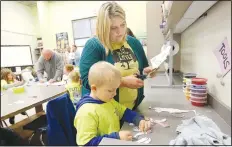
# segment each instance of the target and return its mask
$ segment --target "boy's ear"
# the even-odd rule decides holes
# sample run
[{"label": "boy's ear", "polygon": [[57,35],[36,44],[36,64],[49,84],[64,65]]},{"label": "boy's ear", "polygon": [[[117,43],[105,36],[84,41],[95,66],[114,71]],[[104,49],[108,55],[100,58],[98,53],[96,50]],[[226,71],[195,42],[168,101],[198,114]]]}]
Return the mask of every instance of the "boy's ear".
[{"label": "boy's ear", "polygon": [[96,91],[97,87],[96,89],[96,85],[91,85],[91,91]]}]

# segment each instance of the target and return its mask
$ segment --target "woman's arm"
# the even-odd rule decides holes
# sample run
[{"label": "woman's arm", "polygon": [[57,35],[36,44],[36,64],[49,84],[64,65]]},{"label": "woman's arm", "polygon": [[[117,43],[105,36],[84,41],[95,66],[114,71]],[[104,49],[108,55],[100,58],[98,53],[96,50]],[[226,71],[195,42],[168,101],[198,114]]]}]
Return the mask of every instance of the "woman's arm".
[{"label": "woman's arm", "polygon": [[83,49],[83,50],[80,61],[80,71],[81,79],[83,87],[84,87],[90,90],[89,84],[88,81],[88,75],[90,67],[95,63],[99,61],[103,60],[103,56],[105,56],[105,51],[103,50],[101,50],[101,46],[99,42],[97,42],[96,38],[90,38],[92,39],[88,40]]}]

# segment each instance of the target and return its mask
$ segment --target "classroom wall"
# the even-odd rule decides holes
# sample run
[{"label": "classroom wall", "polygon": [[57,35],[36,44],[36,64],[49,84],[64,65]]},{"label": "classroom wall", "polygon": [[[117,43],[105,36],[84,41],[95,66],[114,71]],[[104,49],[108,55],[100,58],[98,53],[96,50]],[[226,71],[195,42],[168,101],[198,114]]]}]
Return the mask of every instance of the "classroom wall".
[{"label": "classroom wall", "polygon": [[231,71],[224,77],[223,81],[225,82],[225,86],[220,85],[220,79],[216,78],[217,73],[220,73],[220,67],[216,57],[213,52],[219,44],[223,41],[224,37],[227,37],[230,48],[231,48],[231,1],[218,1],[213,7],[209,9],[207,17],[201,18],[198,20],[182,33],[181,38],[181,72],[196,72],[200,77],[204,77],[208,79],[208,83],[209,93],[218,100],[231,109]]},{"label": "classroom wall", "polygon": [[[159,54],[164,41],[164,38],[160,28],[159,27],[160,24],[162,19],[161,18],[161,7],[162,1],[148,1],[146,5],[146,14],[147,20],[146,18],[147,24],[146,22],[147,28],[147,57],[150,63],[150,59]],[[165,71],[164,66],[161,66],[159,70],[160,71]]]},{"label": "classroom wall", "polygon": [[[73,43],[73,38],[72,25],[71,21],[77,19],[89,17],[97,15],[97,11],[100,6],[104,1],[51,1],[53,2],[48,2],[47,9],[48,7],[48,13],[49,14],[45,15],[49,17],[49,26],[48,24],[49,31],[49,35],[48,33],[49,38],[48,40],[42,39],[49,44],[46,45],[50,48],[56,48],[56,41],[55,34],[57,33],[64,32],[68,32],[69,42],[70,45],[74,44]],[[123,7],[126,12],[127,21],[128,27],[130,27],[137,37],[138,36],[146,36],[146,1],[128,1],[130,2],[122,1],[118,1],[119,4]]]},{"label": "classroom wall", "polygon": [[[1,23],[1,45],[30,45],[33,53],[36,46],[36,35],[35,20],[31,12],[31,8],[15,1],[1,1],[1,21],[2,19]],[[33,60],[33,62],[35,62],[35,58],[34,54],[32,54]]]},{"label": "classroom wall", "polygon": [[[164,37],[162,33],[162,31],[159,27],[162,21],[161,14],[162,12],[161,7],[162,1],[148,1],[146,5],[146,14],[147,20],[146,18],[147,24],[146,22],[147,28],[147,54],[149,62],[150,62],[150,59],[159,54],[161,50],[161,48],[164,42]],[[176,70],[174,71],[179,71],[180,69],[180,62],[181,52],[179,51],[173,58],[173,68]],[[173,38],[179,45],[180,47],[181,39],[180,34],[175,34],[174,33]],[[159,71],[165,71],[164,65],[161,65],[159,69]]]}]

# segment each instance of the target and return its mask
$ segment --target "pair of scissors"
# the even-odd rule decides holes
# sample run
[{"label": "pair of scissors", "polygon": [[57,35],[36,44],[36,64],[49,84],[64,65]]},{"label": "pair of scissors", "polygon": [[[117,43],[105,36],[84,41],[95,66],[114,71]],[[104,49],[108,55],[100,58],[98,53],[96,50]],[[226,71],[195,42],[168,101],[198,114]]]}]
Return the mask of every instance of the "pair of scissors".
[{"label": "pair of scissors", "polygon": [[143,75],[137,74],[136,73],[136,77],[142,80],[144,80],[148,78],[151,78],[150,74],[151,74],[157,71],[159,69],[157,68],[154,69],[149,73],[147,75],[141,74]]}]

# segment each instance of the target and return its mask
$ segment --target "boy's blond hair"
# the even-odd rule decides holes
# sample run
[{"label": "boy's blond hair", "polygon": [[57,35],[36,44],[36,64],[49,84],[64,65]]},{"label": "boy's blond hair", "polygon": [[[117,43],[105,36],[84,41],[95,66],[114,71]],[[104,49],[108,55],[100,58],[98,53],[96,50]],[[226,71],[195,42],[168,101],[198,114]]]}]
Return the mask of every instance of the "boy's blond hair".
[{"label": "boy's blond hair", "polygon": [[66,71],[70,72],[74,70],[74,66],[71,64],[66,64],[65,67]]},{"label": "boy's blond hair", "polygon": [[[118,16],[125,20],[126,22],[126,17],[125,12],[120,5],[119,5],[115,2],[107,2],[103,4],[102,5],[99,10],[97,18],[96,27],[96,35],[104,47],[106,51],[107,56],[110,48],[111,50],[112,48],[112,46],[110,40],[110,32],[111,20],[109,20],[113,17]],[[126,37],[126,32],[123,38],[124,41]]]},{"label": "boy's blond hair", "polygon": [[75,71],[73,71],[69,73],[69,78],[73,81],[71,82],[75,82],[78,83],[80,80],[80,76],[79,72]]},{"label": "boy's blond hair", "polygon": [[89,71],[88,77],[89,81],[89,86],[94,85],[98,87],[99,87],[105,84],[106,83],[113,83],[118,80],[121,81],[121,74],[119,70],[113,65],[109,63],[104,61],[100,61],[92,65]]}]

